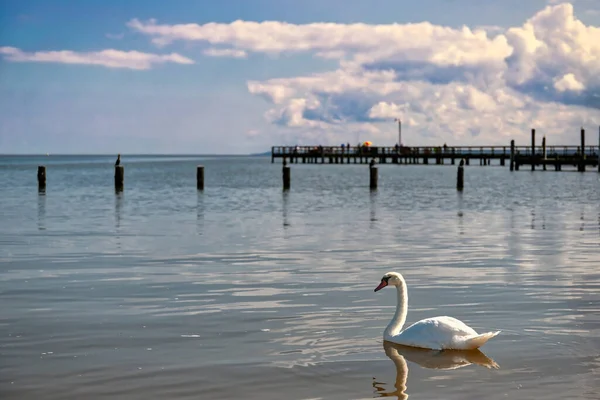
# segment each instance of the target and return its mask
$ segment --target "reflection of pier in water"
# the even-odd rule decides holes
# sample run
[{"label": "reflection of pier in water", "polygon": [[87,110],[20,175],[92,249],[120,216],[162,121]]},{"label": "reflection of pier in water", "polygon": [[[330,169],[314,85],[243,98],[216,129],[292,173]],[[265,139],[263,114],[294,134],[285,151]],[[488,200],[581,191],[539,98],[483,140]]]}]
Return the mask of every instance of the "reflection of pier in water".
[{"label": "reflection of pier in water", "polygon": [[288,206],[289,200],[289,193],[288,191],[284,191],[283,193],[282,191],[282,209],[283,227],[286,228],[290,226],[292,226],[291,225],[288,218],[288,210],[289,204]]},{"label": "reflection of pier in water", "polygon": [[122,213],[123,199],[124,193],[119,191],[115,195],[115,239],[117,244],[117,248],[121,251],[121,225]]},{"label": "reflection of pier in water", "polygon": [[457,213],[458,219],[459,235],[464,235],[465,231],[464,226],[464,213],[463,208],[464,210],[464,205],[463,192],[461,191],[457,191],[458,201],[458,211]]},{"label": "reflection of pier in water", "polygon": [[396,368],[396,379],[394,385],[396,391],[386,392],[384,387],[385,383],[376,381],[374,377],[373,386],[379,397],[391,397],[395,396],[399,399],[408,399],[407,389],[408,365],[406,360],[419,365],[423,368],[441,370],[453,370],[474,364],[491,369],[499,369],[498,364],[479,350],[462,351],[456,350],[445,350],[445,351],[422,349],[398,345],[384,340],[383,345],[385,353],[392,361]]},{"label": "reflection of pier in water", "polygon": [[123,194],[124,193],[120,192],[116,194],[115,199],[115,229],[118,234],[121,224],[121,215],[123,198]]},{"label": "reflection of pier in water", "polygon": [[38,195],[38,230],[46,230],[46,198],[45,191],[40,191]]},{"label": "reflection of pier in water", "polygon": [[199,235],[203,235],[204,225],[205,204],[204,203],[204,194],[202,191],[198,191],[197,194],[197,204],[196,208],[197,214],[196,212],[197,225],[196,223],[197,230],[197,234]]},{"label": "reflection of pier in water", "polygon": [[377,191],[370,191],[369,195],[370,205],[370,228],[373,229],[376,227],[377,217],[376,213],[377,207]]}]

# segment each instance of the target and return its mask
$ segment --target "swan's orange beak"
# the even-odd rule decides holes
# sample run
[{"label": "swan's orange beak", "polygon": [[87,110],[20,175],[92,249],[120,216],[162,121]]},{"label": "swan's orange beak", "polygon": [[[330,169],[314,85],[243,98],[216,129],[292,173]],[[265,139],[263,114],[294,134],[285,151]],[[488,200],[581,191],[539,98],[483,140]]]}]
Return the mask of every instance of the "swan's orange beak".
[{"label": "swan's orange beak", "polygon": [[380,284],[374,289],[374,292],[376,292],[387,286],[389,284],[384,280],[382,279]]}]

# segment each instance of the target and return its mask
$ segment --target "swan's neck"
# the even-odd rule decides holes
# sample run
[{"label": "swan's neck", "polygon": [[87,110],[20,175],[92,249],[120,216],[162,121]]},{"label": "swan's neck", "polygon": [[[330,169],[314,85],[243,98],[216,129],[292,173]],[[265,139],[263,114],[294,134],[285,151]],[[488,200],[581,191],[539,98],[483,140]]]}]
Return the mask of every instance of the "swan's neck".
[{"label": "swan's neck", "polygon": [[402,278],[400,285],[396,286],[397,292],[397,305],[395,314],[385,330],[384,334],[389,337],[399,334],[405,322],[407,313],[407,304],[408,300],[406,283]]}]

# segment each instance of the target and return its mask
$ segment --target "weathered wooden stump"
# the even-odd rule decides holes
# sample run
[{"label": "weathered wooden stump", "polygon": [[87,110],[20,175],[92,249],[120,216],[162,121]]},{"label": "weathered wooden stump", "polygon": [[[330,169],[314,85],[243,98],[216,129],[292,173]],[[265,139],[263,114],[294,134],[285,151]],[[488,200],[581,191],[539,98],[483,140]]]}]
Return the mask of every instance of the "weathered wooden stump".
[{"label": "weathered wooden stump", "polygon": [[291,168],[288,166],[284,164],[283,169],[282,167],[283,186],[283,190],[289,190],[291,185]]},{"label": "weathered wooden stump", "polygon": [[546,138],[547,137],[543,136],[542,143],[542,158],[543,170],[545,171],[547,170],[546,165],[547,154],[546,145]]},{"label": "weathered wooden stump", "polygon": [[465,160],[461,158],[457,172],[457,189],[458,191],[462,191],[464,187],[464,166]]},{"label": "weathered wooden stump", "polygon": [[513,171],[515,167],[515,141],[513,140],[511,140],[510,145],[510,171]]},{"label": "weathered wooden stump", "polygon": [[375,165],[375,161],[373,160],[372,159],[369,165],[370,177],[370,189],[372,190],[376,190],[378,186],[378,169]]},{"label": "weathered wooden stump", "polygon": [[535,129],[532,129],[531,132],[531,157],[532,155],[531,170],[534,171],[535,169],[536,164],[535,160],[536,156],[535,151]]},{"label": "weathered wooden stump", "polygon": [[124,185],[124,166],[120,165],[116,166],[115,167],[115,172],[114,176],[115,184],[115,190],[119,192],[119,191],[123,191]]},{"label": "weathered wooden stump", "polygon": [[578,170],[580,172],[585,172],[586,168],[586,164],[585,143],[585,131],[582,127],[581,130],[581,151],[579,159]]},{"label": "weathered wooden stump", "polygon": [[37,174],[38,186],[38,191],[45,191],[46,185],[46,167],[44,166],[38,166]]},{"label": "weathered wooden stump", "polygon": [[204,166],[202,165],[197,165],[197,171],[196,175],[197,181],[197,190],[204,190]]}]

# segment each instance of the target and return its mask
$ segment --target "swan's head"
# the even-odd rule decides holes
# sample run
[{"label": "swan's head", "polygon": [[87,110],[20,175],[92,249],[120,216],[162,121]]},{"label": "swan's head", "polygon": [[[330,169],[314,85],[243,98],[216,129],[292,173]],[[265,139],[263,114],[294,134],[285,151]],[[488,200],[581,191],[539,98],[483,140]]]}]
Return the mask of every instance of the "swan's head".
[{"label": "swan's head", "polygon": [[399,273],[393,272],[389,272],[385,274],[384,274],[382,278],[380,284],[373,290],[376,292],[380,290],[389,285],[396,286],[400,285],[402,281],[402,277]]}]

